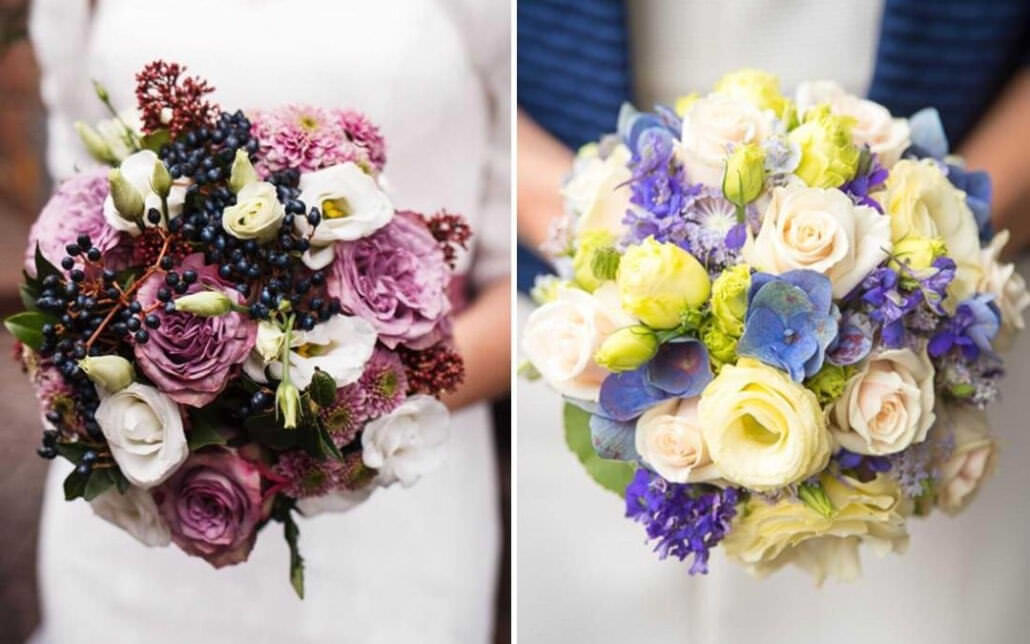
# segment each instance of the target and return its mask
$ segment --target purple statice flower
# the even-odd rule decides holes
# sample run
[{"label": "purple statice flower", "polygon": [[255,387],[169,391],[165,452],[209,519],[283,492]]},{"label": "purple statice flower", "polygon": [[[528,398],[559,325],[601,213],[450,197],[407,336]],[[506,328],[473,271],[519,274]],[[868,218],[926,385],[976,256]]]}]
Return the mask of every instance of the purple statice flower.
[{"label": "purple statice flower", "polygon": [[700,184],[688,184],[684,167],[675,157],[672,135],[664,130],[653,128],[641,133],[629,165],[633,175],[629,182],[631,194],[630,202],[636,207],[629,210],[623,220],[629,229],[625,243],[639,243],[651,235],[659,242],[671,242],[683,246],[687,232],[683,211],[701,190]]},{"label": "purple statice flower", "polygon": [[978,294],[964,300],[957,308],[954,316],[946,320],[939,330],[931,339],[928,346],[928,351],[931,357],[938,358],[955,348],[961,351],[967,361],[977,360],[981,352],[992,354],[991,342],[1000,329],[1000,314],[991,294]]},{"label": "purple statice flower", "polygon": [[934,360],[936,387],[982,410],[997,399],[999,392],[998,382],[1004,374],[1001,361],[996,355],[983,352],[974,362],[967,361],[961,351],[952,351]]},{"label": "purple statice flower", "polygon": [[639,468],[626,490],[626,516],[645,525],[648,541],[657,541],[654,549],[662,560],[671,555],[682,561],[692,554],[694,558],[689,570],[690,574],[707,574],[709,550],[717,545],[725,536],[736,513],[736,505],[740,498],[740,492],[733,488],[720,489],[702,485],[671,483],[645,468]]},{"label": "purple statice flower", "polygon": [[896,479],[903,494],[911,498],[919,497],[925,492],[924,485],[936,478],[936,472],[933,466],[934,448],[933,443],[929,441],[923,441],[889,456],[891,476]]},{"label": "purple statice flower", "polygon": [[740,250],[746,240],[747,230],[745,223],[738,222],[736,206],[727,200],[720,189],[706,186],[700,186],[695,197],[688,202],[684,213],[685,227],[685,238],[682,246],[706,266],[710,273],[717,274],[727,267],[737,262]]},{"label": "purple statice flower", "polygon": [[408,387],[408,383],[403,363],[397,353],[381,348],[377,348],[368,362],[358,383],[364,392],[364,406],[369,418],[376,418],[385,415],[397,408],[404,400]]},{"label": "purple statice flower", "polygon": [[861,164],[857,174],[854,178],[842,185],[840,189],[852,199],[854,203],[874,208],[880,213],[884,213],[882,206],[869,195],[885,184],[889,172],[878,161],[873,154],[867,164]]}]

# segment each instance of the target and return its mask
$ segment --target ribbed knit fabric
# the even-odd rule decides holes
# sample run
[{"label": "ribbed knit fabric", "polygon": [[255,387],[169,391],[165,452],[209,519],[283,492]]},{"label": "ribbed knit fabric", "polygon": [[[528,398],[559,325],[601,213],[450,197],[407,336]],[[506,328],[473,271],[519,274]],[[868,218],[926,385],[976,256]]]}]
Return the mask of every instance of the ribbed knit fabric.
[{"label": "ribbed knit fabric", "polygon": [[1030,61],[1030,0],[1001,0],[981,1],[959,0],[886,0],[874,72],[869,97],[899,115],[908,115],[924,107],[933,106],[939,110],[947,134],[954,147],[966,136],[1016,70]]}]

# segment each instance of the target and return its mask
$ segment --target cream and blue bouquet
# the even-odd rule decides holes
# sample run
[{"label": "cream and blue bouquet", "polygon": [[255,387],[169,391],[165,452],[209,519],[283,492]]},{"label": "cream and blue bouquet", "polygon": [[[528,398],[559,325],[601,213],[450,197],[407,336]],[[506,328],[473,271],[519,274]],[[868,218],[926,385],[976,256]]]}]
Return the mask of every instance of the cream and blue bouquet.
[{"label": "cream and blue bouquet", "polygon": [[531,372],[542,377],[566,399],[564,418],[567,443],[598,483],[625,497],[626,516],[643,524],[658,556],[691,560],[690,573],[707,572],[710,550],[721,543],[727,555],[760,576],[793,562],[822,579],[857,577],[861,543],[881,553],[905,549],[908,517],[963,509],[992,468],[996,450],[983,410],[996,399],[1004,365],[999,353],[1023,327],[1022,312],[1030,303],[1023,279],[998,257],[1009,235],[990,232],[990,180],[984,173],[968,171],[950,152],[937,112],[930,108],[905,119],[830,82],[802,82],[792,99],[783,94],[774,75],[745,69],[724,76],[708,95],[691,94],[647,114],[624,105],[615,133],[581,149],[563,191],[568,215],[553,228],[561,275],[540,281],[533,295],[541,306],[531,314],[522,337]]}]

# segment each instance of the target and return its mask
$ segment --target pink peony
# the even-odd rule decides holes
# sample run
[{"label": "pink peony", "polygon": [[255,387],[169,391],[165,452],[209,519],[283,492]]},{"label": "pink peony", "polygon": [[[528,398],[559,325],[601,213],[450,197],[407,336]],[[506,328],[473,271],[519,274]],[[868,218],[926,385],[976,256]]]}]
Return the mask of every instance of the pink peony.
[{"label": "pink peony", "polygon": [[221,448],[194,453],[171,478],[153,491],[153,497],[170,530],[172,540],[188,554],[201,557],[217,568],[246,561],[254,543],[258,526],[268,515],[270,508],[262,501],[261,476],[256,466],[233,451]]},{"label": "pink peony", "polygon": [[107,170],[103,168],[96,168],[79,174],[61,183],[42,211],[30,230],[25,257],[25,269],[31,275],[35,275],[34,257],[37,244],[45,257],[57,267],[66,253],[65,246],[75,242],[78,236],[84,234],[89,236],[93,246],[101,250],[105,255],[119,247],[125,235],[108,225],[103,215],[103,204],[108,194]]},{"label": "pink peony", "polygon": [[[238,365],[244,361],[256,340],[257,324],[246,315],[234,311],[217,317],[204,317],[182,312],[165,313],[161,306],[154,312],[161,320],[160,327],[151,331],[149,342],[134,345],[139,368],[161,391],[180,404],[201,407],[213,401],[224,388]],[[238,304],[243,301],[243,297],[219,278],[216,266],[203,265],[203,254],[196,253],[186,257],[179,268],[180,272],[190,269],[195,270],[199,278],[189,288],[188,293],[207,290],[221,291]],[[138,300],[145,309],[157,301],[157,292],[165,283],[164,273],[157,271],[148,278],[138,290]]]}]

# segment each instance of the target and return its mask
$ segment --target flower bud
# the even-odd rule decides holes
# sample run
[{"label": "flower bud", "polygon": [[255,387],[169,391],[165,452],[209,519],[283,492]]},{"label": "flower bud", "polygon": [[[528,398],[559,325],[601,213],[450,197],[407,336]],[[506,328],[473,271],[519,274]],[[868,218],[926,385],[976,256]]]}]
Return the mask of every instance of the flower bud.
[{"label": "flower bud", "polygon": [[278,386],[276,392],[276,400],[277,412],[281,413],[283,418],[283,426],[287,429],[293,429],[297,427],[297,421],[300,404],[299,392],[296,386],[287,380],[283,380]]},{"label": "flower bud", "polygon": [[108,144],[98,132],[87,124],[81,121],[76,121],[74,127],[87,151],[97,160],[109,164],[115,164],[119,161]]},{"label": "flower bud", "polygon": [[815,393],[820,404],[825,405],[837,401],[843,394],[849,375],[847,368],[829,363],[825,363],[818,372],[804,382],[806,388]]},{"label": "flower bud", "polygon": [[600,286],[603,281],[614,278],[614,271],[606,278],[594,271],[594,259],[598,252],[608,248],[614,251],[613,245],[616,237],[610,232],[603,229],[595,229],[583,232],[579,237],[575,254],[573,258],[573,275],[575,283],[588,292],[592,292]]},{"label": "flower bud", "polygon": [[892,252],[893,256],[889,266],[897,271],[903,265],[913,270],[921,270],[929,268],[937,258],[947,254],[946,242],[939,238],[930,238],[912,235],[905,237],[894,244]]},{"label": "flower bud", "polygon": [[764,168],[764,153],[757,143],[750,143],[737,147],[727,159],[722,188],[726,199],[737,206],[743,207],[755,199],[761,194],[764,184],[765,173]]},{"label": "flower bud", "polygon": [[707,348],[710,360],[716,370],[721,369],[722,365],[735,362],[737,358],[736,350],[738,342],[738,337],[727,333],[715,318],[707,318],[699,329],[699,338]]},{"label": "flower bud", "polygon": [[108,92],[105,87],[95,80],[92,81],[92,82],[96,95],[100,101],[104,103],[108,103],[110,99]]},{"label": "flower bud", "polygon": [[595,353],[594,359],[600,365],[613,372],[629,371],[637,368],[650,360],[656,354],[659,344],[656,334],[648,328],[642,325],[636,325],[619,329],[607,337]]},{"label": "flower bud", "polygon": [[232,309],[232,301],[224,293],[217,291],[201,291],[175,299],[175,310],[181,311],[204,317],[214,317],[224,315]]},{"label": "flower bud", "polygon": [[144,210],[144,199],[138,190],[124,177],[119,169],[112,169],[108,175],[111,197],[117,212],[123,219],[135,223],[141,220]]},{"label": "flower bud", "polygon": [[751,284],[750,267],[746,264],[738,264],[727,268],[712,282],[711,305],[711,312],[723,332],[739,338],[743,334],[744,324],[747,308],[747,295]]},{"label": "flower bud", "polygon": [[88,356],[78,362],[78,366],[89,378],[95,384],[103,388],[106,392],[113,393],[119,391],[133,382],[134,378],[134,370],[131,363],[123,357],[116,355],[106,355],[102,356]]},{"label": "flower bud", "polygon": [[230,189],[235,193],[239,193],[245,185],[259,181],[259,177],[250,161],[247,151],[241,148],[237,150],[231,169],[229,184]]},{"label": "flower bud", "polygon": [[810,483],[806,482],[799,485],[798,490],[798,498],[807,506],[824,517],[829,518],[833,517],[835,509],[833,504],[820,483]]},{"label": "flower bud", "polygon": [[172,179],[168,170],[164,163],[159,160],[154,165],[151,180],[151,186],[154,192],[161,198],[166,198],[170,191],[172,183]]}]

